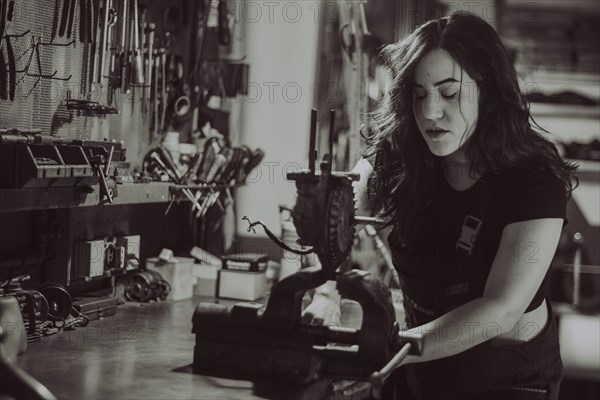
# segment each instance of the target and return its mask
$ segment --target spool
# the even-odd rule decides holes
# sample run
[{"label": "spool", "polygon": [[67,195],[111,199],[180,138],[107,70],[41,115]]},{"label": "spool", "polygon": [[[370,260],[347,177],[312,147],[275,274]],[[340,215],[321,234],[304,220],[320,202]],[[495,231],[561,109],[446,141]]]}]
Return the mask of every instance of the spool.
[{"label": "spool", "polygon": [[162,279],[162,277],[157,271],[145,270],[132,275],[129,280],[125,291],[125,295],[128,300],[136,302],[146,302],[152,300],[165,300],[171,290],[169,283]]},{"label": "spool", "polygon": [[42,287],[39,292],[45,297],[48,303],[48,319],[53,320],[64,320],[70,316],[72,308],[72,298],[66,289],[60,285],[56,284],[53,284]]}]

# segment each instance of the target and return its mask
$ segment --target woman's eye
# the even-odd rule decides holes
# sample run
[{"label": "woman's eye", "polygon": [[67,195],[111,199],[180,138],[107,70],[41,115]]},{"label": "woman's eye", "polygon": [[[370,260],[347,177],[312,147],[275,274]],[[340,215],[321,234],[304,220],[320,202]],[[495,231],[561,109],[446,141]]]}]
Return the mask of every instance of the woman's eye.
[{"label": "woman's eye", "polygon": [[415,89],[413,92],[414,97],[417,99],[421,100],[425,98],[427,94],[428,93],[424,90],[420,89]]},{"label": "woman's eye", "polygon": [[443,98],[447,99],[448,100],[452,100],[456,98],[458,94],[459,91],[457,86],[453,84],[449,85],[445,87],[440,91]]},{"label": "woman's eye", "polygon": [[442,93],[442,95],[445,99],[452,100],[456,98],[457,92],[453,92],[455,93]]}]

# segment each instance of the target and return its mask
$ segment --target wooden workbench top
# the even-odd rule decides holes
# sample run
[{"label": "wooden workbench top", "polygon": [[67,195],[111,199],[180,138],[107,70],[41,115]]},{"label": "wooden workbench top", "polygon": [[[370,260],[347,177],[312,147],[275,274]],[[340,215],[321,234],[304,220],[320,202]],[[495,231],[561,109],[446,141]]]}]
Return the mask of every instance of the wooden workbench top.
[{"label": "wooden workbench top", "polygon": [[[118,307],[115,315],[91,322],[87,327],[80,327],[43,338],[40,342],[30,343],[26,352],[17,358],[18,365],[43,384],[59,399],[202,399],[219,400],[290,399],[285,393],[290,390],[297,394],[299,388],[278,387],[276,382],[253,382],[227,379],[191,374],[195,336],[191,333],[193,312],[197,304],[203,301],[214,302],[212,298],[196,297],[188,300],[141,304],[127,303]],[[342,300],[342,322],[344,326],[359,327],[362,314],[358,303]],[[228,305],[236,303],[230,300],[222,300],[218,302]],[[319,382],[310,388],[318,388],[326,383]]]},{"label": "wooden workbench top", "polygon": [[17,364],[42,383],[59,399],[232,399],[249,400],[266,398],[255,395],[252,382],[231,380],[191,374],[191,367],[195,337],[191,332],[192,326],[191,319],[195,306],[203,299],[196,298],[175,302],[171,301],[143,304],[128,303],[118,307],[115,315],[99,320],[90,322],[88,326],[46,337],[42,341],[30,343],[26,352],[17,359]]}]

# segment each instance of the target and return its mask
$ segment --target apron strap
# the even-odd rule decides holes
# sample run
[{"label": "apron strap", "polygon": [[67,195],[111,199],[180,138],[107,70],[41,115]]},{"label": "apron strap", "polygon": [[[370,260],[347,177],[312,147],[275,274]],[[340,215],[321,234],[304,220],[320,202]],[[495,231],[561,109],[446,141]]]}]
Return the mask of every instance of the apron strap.
[{"label": "apron strap", "polygon": [[461,229],[461,232],[456,244],[456,248],[465,251],[469,256],[473,254],[475,244],[484,224],[483,218],[484,218],[486,210],[492,196],[492,192],[489,184],[484,180],[482,180],[479,192],[478,192],[475,204],[470,214],[466,216]]}]

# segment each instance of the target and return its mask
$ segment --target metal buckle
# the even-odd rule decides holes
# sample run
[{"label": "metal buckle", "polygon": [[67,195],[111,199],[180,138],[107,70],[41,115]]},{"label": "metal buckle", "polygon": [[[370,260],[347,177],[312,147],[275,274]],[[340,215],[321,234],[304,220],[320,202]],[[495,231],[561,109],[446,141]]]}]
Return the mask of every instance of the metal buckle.
[{"label": "metal buckle", "polygon": [[467,215],[463,223],[460,236],[456,244],[456,248],[464,250],[470,255],[473,253],[474,246],[477,238],[482,228],[483,222],[479,219],[470,215]]}]

